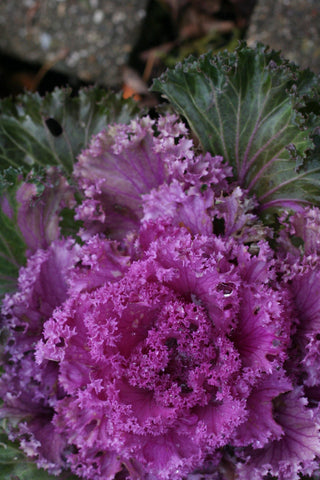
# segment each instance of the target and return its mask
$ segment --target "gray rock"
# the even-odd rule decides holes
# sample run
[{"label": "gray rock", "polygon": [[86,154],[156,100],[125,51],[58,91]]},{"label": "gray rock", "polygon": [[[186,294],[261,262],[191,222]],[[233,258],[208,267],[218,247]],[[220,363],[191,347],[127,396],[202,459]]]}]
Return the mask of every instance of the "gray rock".
[{"label": "gray rock", "polygon": [[305,68],[309,67],[317,73],[320,73],[320,0],[258,0],[257,4],[251,19],[250,26],[247,37],[248,44],[252,45],[257,42],[261,42],[268,45],[275,50],[281,50],[283,56]]},{"label": "gray rock", "polygon": [[85,81],[92,81],[112,86],[117,85],[121,78],[121,66],[125,64],[139,33],[139,27],[144,16],[147,0],[0,0],[0,48],[3,52],[29,61],[52,66],[57,70],[63,73],[74,75]]}]

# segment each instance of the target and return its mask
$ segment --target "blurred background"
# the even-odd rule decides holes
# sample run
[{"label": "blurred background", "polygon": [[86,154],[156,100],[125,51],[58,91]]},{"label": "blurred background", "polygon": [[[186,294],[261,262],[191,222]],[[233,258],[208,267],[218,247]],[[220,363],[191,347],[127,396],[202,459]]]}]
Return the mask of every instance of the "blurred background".
[{"label": "blurred background", "polygon": [[284,56],[304,67],[309,67],[320,73],[320,0],[1,0],[0,8],[0,96],[17,95],[25,90],[36,91],[43,94],[57,86],[70,85],[76,93],[80,86],[94,84],[117,91],[121,89],[125,98],[133,95],[137,100],[150,106],[157,100],[147,91],[153,78],[191,54],[198,55],[212,49],[214,54],[224,49],[233,50],[241,39],[246,39],[250,45],[261,41],[282,52]]}]

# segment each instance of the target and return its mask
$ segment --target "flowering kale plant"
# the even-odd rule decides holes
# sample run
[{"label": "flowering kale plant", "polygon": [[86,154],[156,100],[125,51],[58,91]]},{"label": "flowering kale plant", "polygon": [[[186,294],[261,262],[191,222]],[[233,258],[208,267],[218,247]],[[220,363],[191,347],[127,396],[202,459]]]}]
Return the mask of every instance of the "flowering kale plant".
[{"label": "flowering kale plant", "polygon": [[2,373],[0,378],[1,422],[0,479],[82,478],[86,480],[256,480],[318,478],[320,455],[320,164],[319,84],[316,75],[298,68],[262,46],[252,49],[241,43],[235,53],[189,59],[154,82],[154,89],[166,96],[171,105],[150,117],[132,103],[94,89],[82,91],[77,99],[59,89],[43,98],[25,94],[15,103],[6,99],[0,108],[1,191],[0,282],[2,297]]}]

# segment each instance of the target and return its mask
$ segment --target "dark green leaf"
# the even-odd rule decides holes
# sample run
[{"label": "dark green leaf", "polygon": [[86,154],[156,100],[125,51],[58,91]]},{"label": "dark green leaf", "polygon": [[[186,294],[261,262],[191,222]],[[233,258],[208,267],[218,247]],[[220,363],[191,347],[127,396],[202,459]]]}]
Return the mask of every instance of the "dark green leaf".
[{"label": "dark green leaf", "polygon": [[224,52],[215,57],[208,53],[197,60],[190,58],[165,74],[154,82],[153,89],[162,93],[187,120],[199,139],[204,149],[216,155],[221,155],[233,166],[234,174],[239,184],[257,196],[263,210],[282,207],[295,208],[299,205],[312,204],[320,205],[320,161],[318,156],[310,156],[310,150],[313,146],[312,137],[316,125],[320,125],[319,118],[319,105],[316,99],[317,77],[308,70],[300,71],[297,67],[282,59],[277,52],[267,50],[264,46],[260,45],[255,49],[250,49],[243,42],[234,53]]},{"label": "dark green leaf", "polygon": [[25,252],[26,246],[21,234],[17,226],[17,205],[15,195],[22,178],[21,171],[11,168],[0,175],[0,196],[2,204],[0,210],[0,298],[6,293],[15,289],[19,268],[25,264]]},{"label": "dark green leaf", "polygon": [[77,241],[80,241],[80,237],[78,236],[80,228],[83,226],[83,222],[79,220],[75,220],[74,218],[75,214],[74,210],[66,208],[60,212],[60,217],[61,219],[59,225],[61,230],[61,234],[65,237],[71,236],[72,237],[77,239]]},{"label": "dark green leaf", "polygon": [[27,93],[14,100],[10,99],[3,100],[0,105],[0,171],[10,166],[23,167],[25,171],[29,171],[32,166],[37,165],[47,166],[52,165],[60,166],[65,171],[70,173],[75,159],[82,149],[87,146],[91,136],[101,131],[110,123],[118,122],[126,123],[140,112],[133,100],[123,100],[120,95],[108,94],[102,89],[98,88],[81,89],[77,97],[72,97],[70,89],[58,89],[42,98],[37,94]]}]

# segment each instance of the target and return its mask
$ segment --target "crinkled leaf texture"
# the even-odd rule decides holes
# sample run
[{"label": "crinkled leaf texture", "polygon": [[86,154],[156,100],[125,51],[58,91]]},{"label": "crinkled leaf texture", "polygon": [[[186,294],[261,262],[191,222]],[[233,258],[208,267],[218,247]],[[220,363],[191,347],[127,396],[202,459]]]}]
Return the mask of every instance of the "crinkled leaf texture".
[{"label": "crinkled leaf texture", "polygon": [[1,171],[9,166],[24,167],[28,172],[33,165],[49,166],[48,165],[60,166],[69,173],[77,156],[88,143],[91,136],[98,133],[112,122],[126,123],[140,111],[132,100],[123,100],[120,96],[106,93],[103,89],[97,87],[80,90],[78,97],[72,97],[70,89],[56,89],[42,98],[37,94],[27,93],[14,100],[5,98],[0,105],[0,165]]},{"label": "crinkled leaf texture", "polygon": [[278,52],[268,51],[263,45],[258,45],[256,49],[249,48],[242,42],[234,53],[225,52],[215,56],[208,52],[197,60],[191,57],[167,72],[154,82],[153,90],[161,92],[188,121],[190,126],[197,135],[204,149],[215,155],[222,155],[233,167],[234,175],[242,187],[247,189],[258,198],[261,210],[269,213],[282,207],[296,209],[307,204],[320,205],[320,163],[319,156],[310,154],[313,147],[313,137],[320,122],[316,98],[319,94],[316,75],[308,70],[301,71],[294,65],[282,59]]}]

